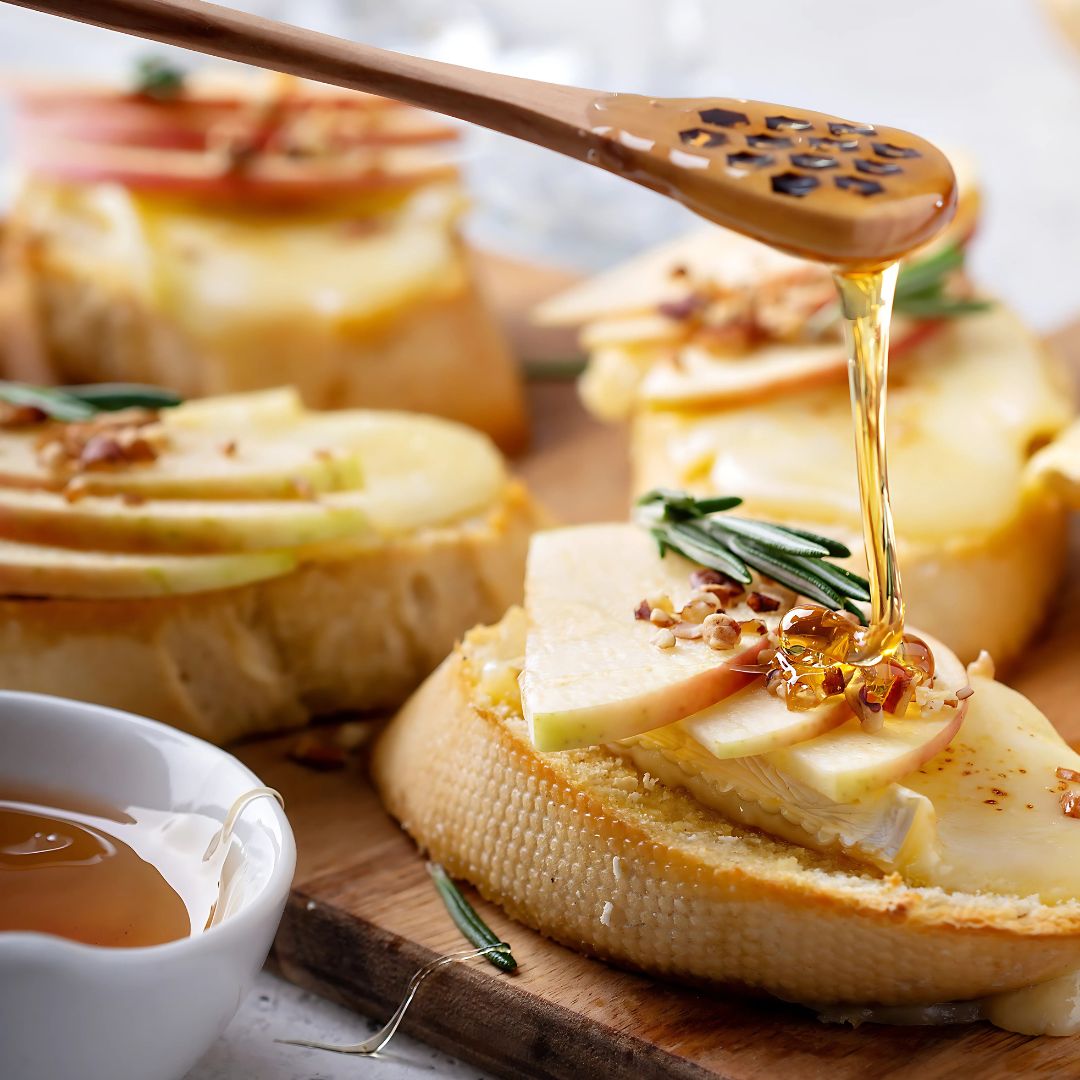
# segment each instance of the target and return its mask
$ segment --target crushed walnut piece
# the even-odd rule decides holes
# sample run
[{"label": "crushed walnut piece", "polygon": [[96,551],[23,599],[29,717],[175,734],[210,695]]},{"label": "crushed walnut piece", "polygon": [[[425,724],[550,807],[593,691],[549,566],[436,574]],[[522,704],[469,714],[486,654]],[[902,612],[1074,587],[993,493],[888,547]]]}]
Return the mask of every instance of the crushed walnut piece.
[{"label": "crushed walnut piece", "polygon": [[747,597],[746,602],[748,607],[756,613],[769,612],[775,611],[779,608],[781,603],[780,599],[757,591],[752,591]]},{"label": "crushed walnut piece", "polygon": [[18,429],[40,425],[50,420],[49,414],[37,406],[26,404],[17,404],[5,401],[0,401],[0,428],[7,429]]},{"label": "crushed walnut piece", "polygon": [[695,571],[690,575],[690,586],[699,592],[709,593],[714,596],[722,607],[742,596],[745,591],[744,586],[733,578],[716,570],[703,568]]},{"label": "crushed walnut piece", "polygon": [[837,695],[843,693],[846,688],[847,681],[843,669],[838,665],[834,665],[826,670],[822,682],[822,688],[825,693],[830,696]]},{"label": "crushed walnut piece", "polygon": [[724,613],[718,612],[707,616],[701,625],[702,633],[702,638],[707,646],[715,650],[721,651],[733,648],[740,638],[742,631],[740,624],[730,616]]},{"label": "crushed walnut piece", "polygon": [[75,475],[83,472],[151,463],[168,447],[168,435],[160,422],[157,410],[130,409],[98,416],[88,421],[53,425],[43,435],[37,447],[38,462],[51,471],[63,475]]},{"label": "crushed walnut piece", "polygon": [[671,275],[686,291],[657,305],[658,313],[671,321],[680,337],[714,352],[739,355],[764,342],[801,342],[839,339],[839,320],[836,310],[835,289],[827,273],[815,267],[804,268],[763,283],[752,285],[724,286],[707,277],[695,276],[684,266],[681,273]]}]

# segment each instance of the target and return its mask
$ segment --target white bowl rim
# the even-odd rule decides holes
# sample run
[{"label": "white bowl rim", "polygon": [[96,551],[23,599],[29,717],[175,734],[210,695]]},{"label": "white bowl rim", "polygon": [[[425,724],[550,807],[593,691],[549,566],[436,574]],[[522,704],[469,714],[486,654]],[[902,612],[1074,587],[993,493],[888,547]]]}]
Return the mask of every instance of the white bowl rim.
[{"label": "white bowl rim", "polygon": [[[228,943],[245,932],[245,924],[277,909],[290,892],[296,857],[295,841],[288,819],[277,800],[269,800],[281,845],[264,885],[251,901],[219,923],[198,933],[157,945],[118,948],[84,943],[37,931],[0,931],[0,961],[9,957],[32,957],[36,959],[73,954],[92,962],[115,964],[142,965],[182,952],[196,953]],[[129,726],[137,733],[158,732],[174,737],[203,753],[229,759],[241,774],[249,779],[252,787],[263,786],[262,781],[244,764],[226,750],[188,733],[143,716],[117,709],[53,695],[0,689],[0,711],[7,704],[31,703],[59,708],[65,711],[105,714]]]}]

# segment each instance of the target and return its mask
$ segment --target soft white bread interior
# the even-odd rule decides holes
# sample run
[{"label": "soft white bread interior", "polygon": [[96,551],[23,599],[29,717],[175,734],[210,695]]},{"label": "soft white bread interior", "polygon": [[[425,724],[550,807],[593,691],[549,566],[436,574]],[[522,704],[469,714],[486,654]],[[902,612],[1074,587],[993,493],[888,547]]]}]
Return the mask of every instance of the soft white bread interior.
[{"label": "soft white bread interior", "polygon": [[285,390],[204,400],[153,414],[121,412],[65,424],[41,419],[0,430],[0,686],[65,695],[145,714],[219,743],[304,722],[310,715],[394,707],[435,667],[469,626],[498,617],[521,596],[526,548],[543,516],[484,435],[438,418],[380,411],[306,412],[293,392]]},{"label": "soft white bread interior", "polygon": [[1043,904],[1033,897],[972,894],[905,885],[902,879],[838,855],[824,854],[733,825],[681,790],[669,788],[602,747],[542,754],[534,750],[514,690],[524,648],[525,616],[515,609],[498,627],[474,630],[405,706],[376,746],[372,773],[386,806],[425,851],[520,921],[573,948],[629,967],[706,984],[744,985],[800,1002],[909,1004],[985,997],[1054,978],[1080,966],[1080,903]]}]

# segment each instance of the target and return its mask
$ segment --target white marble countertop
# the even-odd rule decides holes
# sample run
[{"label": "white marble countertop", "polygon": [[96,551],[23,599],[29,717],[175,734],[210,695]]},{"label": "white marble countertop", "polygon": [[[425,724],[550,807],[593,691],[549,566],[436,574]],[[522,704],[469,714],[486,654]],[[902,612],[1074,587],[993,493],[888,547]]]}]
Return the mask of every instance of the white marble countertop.
[{"label": "white marble countertop", "polygon": [[[743,4],[713,0],[708,17],[683,20],[688,32],[706,33],[715,45],[715,84],[697,86],[697,93],[739,94],[851,114],[911,128],[950,146],[965,147],[974,157],[986,196],[986,214],[973,258],[978,278],[1013,303],[1040,329],[1051,329],[1080,308],[1080,279],[1074,269],[1080,250],[1080,58],[1052,29],[1035,0],[988,4],[981,0],[910,0],[894,5],[868,5],[862,0],[823,0],[802,6],[787,0],[760,0]],[[227,1031],[186,1080],[343,1080],[358,1076],[397,1080],[433,1075],[473,1079],[483,1074],[402,1036],[382,1058],[363,1060],[275,1044],[275,1037],[299,1037],[342,1042],[357,1041],[374,1029],[369,1022],[264,973]],[[0,16],[0,65],[13,66],[29,57],[40,66],[49,54],[58,65],[86,54],[80,29],[48,23],[46,17],[5,8]],[[664,209],[654,197],[640,193],[642,214],[663,215]],[[690,8],[679,0],[655,0],[683,18]],[[560,214],[558,190],[552,187],[551,215]],[[548,0],[552,12],[570,6],[569,0]]]},{"label": "white marble countertop", "polygon": [[436,1076],[454,1080],[484,1080],[486,1073],[457,1061],[405,1035],[399,1034],[378,1058],[364,1058],[278,1044],[275,1040],[292,1038],[341,1044],[360,1042],[378,1029],[378,1024],[302,990],[264,971],[227,1030],[201,1062],[190,1072],[186,1080],[350,1080],[355,1077],[377,1080],[419,1080]]}]

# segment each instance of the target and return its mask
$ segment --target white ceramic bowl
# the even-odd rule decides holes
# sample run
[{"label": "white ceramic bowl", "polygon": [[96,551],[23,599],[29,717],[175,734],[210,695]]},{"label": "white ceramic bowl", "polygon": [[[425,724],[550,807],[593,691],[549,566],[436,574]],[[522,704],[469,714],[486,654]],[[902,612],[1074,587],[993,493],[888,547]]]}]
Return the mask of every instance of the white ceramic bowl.
[{"label": "white ceramic bowl", "polygon": [[[178,1080],[200,1058],[229,1022],[267,955],[287,897],[295,865],[295,842],[284,814],[274,800],[260,798],[241,815],[235,834],[243,849],[243,886],[228,917],[205,932],[159,946],[129,949],[95,947],[37,933],[0,932],[0,1074],[16,1080]],[[235,758],[212,745],[149,720],[110,709],[42,695],[0,692],[0,790],[4,781],[70,791],[111,803],[207,813],[220,821],[235,798],[261,782]]]}]

